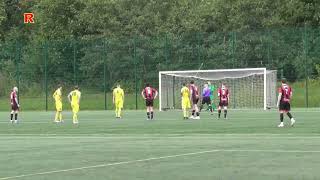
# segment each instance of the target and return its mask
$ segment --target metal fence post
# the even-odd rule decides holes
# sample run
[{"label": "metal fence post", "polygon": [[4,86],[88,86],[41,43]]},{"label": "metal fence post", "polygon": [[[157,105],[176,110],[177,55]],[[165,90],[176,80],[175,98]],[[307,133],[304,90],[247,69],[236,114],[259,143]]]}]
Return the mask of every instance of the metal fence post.
[{"label": "metal fence post", "polygon": [[134,37],[133,43],[134,53],[133,51],[134,55],[133,53],[134,59],[134,73],[135,75],[134,74],[135,82],[135,108],[137,111],[138,107],[138,89],[137,74],[137,61],[136,46],[136,37]]},{"label": "metal fence post", "polygon": [[198,33],[196,35],[197,41],[198,47],[197,45],[198,49],[197,47],[198,51],[197,55],[198,57],[197,56],[198,62],[199,67],[201,64],[201,52],[200,54],[201,51],[201,47],[200,49],[201,45],[201,37],[199,36],[201,36],[200,32],[196,32]]},{"label": "metal fence post", "polygon": [[76,42],[77,41],[73,40],[73,74],[74,72],[73,77],[74,85],[77,85],[76,74]]},{"label": "metal fence post", "polygon": [[[18,89],[20,89],[20,69],[21,53],[21,46],[20,42],[16,41],[16,60],[15,58],[16,62],[16,80]],[[20,94],[18,91],[18,100],[20,103]]]},{"label": "metal fence post", "polygon": [[107,45],[105,39],[103,42],[103,54],[104,70],[104,109],[107,110],[107,98],[106,83],[106,65],[107,51],[106,53],[107,49],[106,47]]},{"label": "metal fence post", "polygon": [[308,94],[308,44],[307,40],[308,42],[307,31],[307,25],[305,25],[304,28],[303,38],[304,44],[304,58],[305,74],[305,104],[307,108],[309,107]]},{"label": "metal fence post", "polygon": [[[235,66],[235,53],[236,51],[235,52],[236,45],[235,47],[236,39],[236,33],[234,32],[232,32],[232,67],[234,70]],[[234,78],[233,80],[232,87],[233,91],[232,94],[233,92],[233,97],[237,97],[234,95],[236,94],[235,87]],[[237,99],[233,98],[233,108],[236,108],[236,100]]]},{"label": "metal fence post", "polygon": [[44,47],[44,69],[45,75],[44,73],[45,78],[44,76],[45,84],[45,110],[48,111],[48,85],[47,68],[48,64],[47,66],[48,60],[48,47],[47,42],[45,42]]},{"label": "metal fence post", "polygon": [[164,46],[165,52],[165,58],[166,64],[165,62],[166,66],[167,69],[165,70],[169,70],[168,66],[169,68],[169,57],[168,48],[169,50],[168,45],[169,47],[168,42],[168,35],[166,32],[165,37],[165,48]]},{"label": "metal fence post", "polygon": [[267,31],[267,53],[268,67],[271,68],[272,68],[272,64],[273,64],[270,54],[271,54],[271,34],[269,28]]}]

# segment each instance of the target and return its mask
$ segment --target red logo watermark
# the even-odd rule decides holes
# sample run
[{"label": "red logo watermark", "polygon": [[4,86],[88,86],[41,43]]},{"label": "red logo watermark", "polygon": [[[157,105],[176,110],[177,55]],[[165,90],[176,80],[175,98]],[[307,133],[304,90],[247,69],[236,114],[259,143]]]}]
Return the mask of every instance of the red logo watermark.
[{"label": "red logo watermark", "polygon": [[34,14],[32,13],[24,13],[24,23],[26,24],[30,23],[34,23],[35,22],[34,19]]}]

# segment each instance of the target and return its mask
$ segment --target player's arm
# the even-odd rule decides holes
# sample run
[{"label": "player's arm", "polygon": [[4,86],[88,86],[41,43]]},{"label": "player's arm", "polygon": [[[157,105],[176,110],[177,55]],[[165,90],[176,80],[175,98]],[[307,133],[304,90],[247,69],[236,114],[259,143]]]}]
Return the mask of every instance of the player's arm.
[{"label": "player's arm", "polygon": [[67,97],[68,97],[69,103],[71,103],[71,92],[70,92]]},{"label": "player's arm", "polygon": [[18,102],[17,95],[14,99],[18,107],[20,106]]},{"label": "player's arm", "polygon": [[279,107],[280,102],[282,95],[282,94],[283,93],[279,92],[277,103],[277,107]]},{"label": "player's arm", "polygon": [[56,93],[55,91],[53,94],[53,98],[55,99]]},{"label": "player's arm", "polygon": [[146,98],[144,93],[144,89],[141,93],[142,96],[145,100]]},{"label": "player's arm", "polygon": [[124,91],[122,89],[122,100],[124,103],[124,99],[125,95],[124,97]]},{"label": "player's arm", "polygon": [[113,105],[115,102],[115,90],[113,90],[113,96],[112,101],[113,99]]},{"label": "player's arm", "polygon": [[154,99],[156,99],[158,94],[158,91],[154,89],[155,93]]},{"label": "player's arm", "polygon": [[80,104],[81,97],[81,93],[79,91],[78,98],[78,104]]},{"label": "player's arm", "polygon": [[277,102],[277,107],[279,107],[279,106],[283,92],[282,94],[282,89],[281,86],[278,90],[278,94],[279,92]]},{"label": "player's arm", "polygon": [[13,105],[13,103],[14,99],[12,93],[10,96],[10,104]]}]

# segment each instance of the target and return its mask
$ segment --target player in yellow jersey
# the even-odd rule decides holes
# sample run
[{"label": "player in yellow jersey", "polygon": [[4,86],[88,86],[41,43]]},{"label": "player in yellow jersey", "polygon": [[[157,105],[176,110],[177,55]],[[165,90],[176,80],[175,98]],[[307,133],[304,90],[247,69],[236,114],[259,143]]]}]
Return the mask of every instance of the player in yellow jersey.
[{"label": "player in yellow jersey", "polygon": [[181,91],[181,95],[182,99],[181,104],[183,112],[184,119],[188,119],[189,115],[188,111],[191,107],[190,98],[190,91],[188,87],[187,87],[185,83],[184,83],[182,88]]},{"label": "player in yellow jersey", "polygon": [[60,84],[54,93],[53,92],[53,97],[55,101],[56,111],[55,119],[54,122],[58,123],[63,122],[62,117],[62,87]]},{"label": "player in yellow jersey", "polygon": [[70,92],[68,96],[69,101],[71,104],[71,106],[73,114],[73,124],[78,124],[78,118],[77,114],[79,111],[80,102],[81,96],[81,92],[79,91],[79,87],[77,86],[75,86],[73,91]]},{"label": "player in yellow jersey", "polygon": [[115,107],[115,110],[116,118],[121,118],[121,111],[123,107],[124,99],[124,92],[122,88],[121,88],[119,84],[117,84],[117,86],[113,91],[113,103]]}]

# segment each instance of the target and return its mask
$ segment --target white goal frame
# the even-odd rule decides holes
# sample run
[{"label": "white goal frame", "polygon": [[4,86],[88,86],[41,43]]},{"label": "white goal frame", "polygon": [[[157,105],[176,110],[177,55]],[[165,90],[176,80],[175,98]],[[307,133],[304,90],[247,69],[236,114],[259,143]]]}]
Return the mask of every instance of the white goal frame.
[{"label": "white goal frame", "polygon": [[[196,73],[215,72],[223,72],[242,71],[263,71],[264,82],[263,83],[263,90],[264,96],[263,94],[264,100],[263,109],[266,110],[267,108],[267,69],[265,68],[241,68],[239,69],[225,69],[207,70],[194,70],[176,71],[159,71],[159,111],[162,111],[162,107],[161,103],[162,99],[162,92],[161,94],[162,89],[161,78],[162,80],[162,75],[168,74],[179,73],[183,74],[184,73]],[[194,76],[194,78],[198,78],[200,77]],[[226,78],[228,78],[227,76]]]}]

